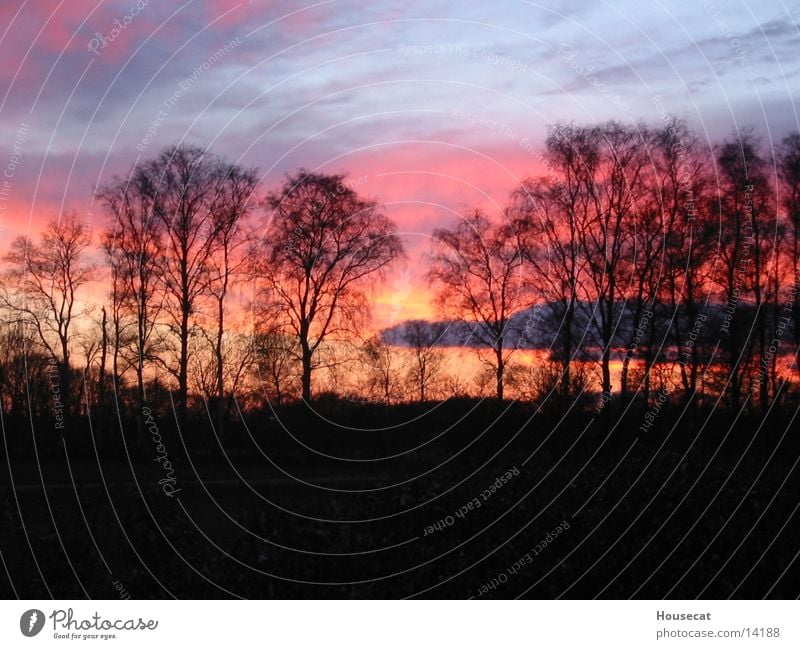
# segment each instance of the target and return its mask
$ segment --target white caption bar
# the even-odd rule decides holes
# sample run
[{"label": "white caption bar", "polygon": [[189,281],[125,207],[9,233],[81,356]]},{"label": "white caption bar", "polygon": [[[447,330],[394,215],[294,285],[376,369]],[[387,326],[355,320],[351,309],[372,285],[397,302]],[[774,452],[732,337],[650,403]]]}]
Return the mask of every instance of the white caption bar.
[{"label": "white caption bar", "polygon": [[793,601],[636,601],[632,602],[542,601],[238,601],[99,601],[0,601],[0,647],[69,646],[95,646],[173,648],[199,643],[200,647],[318,647],[328,649],[418,649],[430,647],[484,648],[493,646],[522,647],[562,646],[623,647],[717,646],[722,647],[799,647],[800,636],[797,632],[800,603]]}]

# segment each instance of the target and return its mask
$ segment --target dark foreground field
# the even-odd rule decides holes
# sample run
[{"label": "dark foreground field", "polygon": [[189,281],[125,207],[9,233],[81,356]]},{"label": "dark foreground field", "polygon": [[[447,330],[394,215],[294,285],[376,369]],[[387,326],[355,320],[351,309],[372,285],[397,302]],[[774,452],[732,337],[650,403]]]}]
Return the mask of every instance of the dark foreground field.
[{"label": "dark foreground field", "polygon": [[798,442],[791,418],[709,416],[670,405],[646,434],[637,428],[642,412],[610,417],[580,413],[558,417],[537,412],[530,406],[464,401],[383,411],[377,406],[322,412],[337,425],[313,415],[292,411],[257,418],[229,430],[223,448],[200,425],[162,434],[176,493],[169,497],[162,489],[167,474],[151,440],[74,430],[33,444],[25,422],[4,422],[5,446],[0,497],[1,596],[29,598],[210,598],[226,597],[631,598],[794,598],[800,595]]}]

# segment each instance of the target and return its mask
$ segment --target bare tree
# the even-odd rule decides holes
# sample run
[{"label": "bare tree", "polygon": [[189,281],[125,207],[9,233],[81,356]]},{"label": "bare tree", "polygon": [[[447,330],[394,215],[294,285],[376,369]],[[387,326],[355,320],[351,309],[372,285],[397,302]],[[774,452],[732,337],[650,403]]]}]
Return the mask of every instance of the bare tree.
[{"label": "bare tree", "polygon": [[[660,129],[640,130],[649,161],[638,175],[639,185],[634,188],[634,206],[625,224],[629,241],[629,254],[623,259],[622,274],[628,278],[628,288],[624,291],[627,326],[621,327],[625,348],[620,377],[620,390],[623,398],[629,393],[631,364],[637,354],[643,357],[642,381],[640,386],[645,402],[650,399],[651,371],[671,337],[659,324],[667,314],[659,302],[672,289],[677,289],[675,273],[688,283],[683,288],[691,292],[688,298],[692,303],[689,316],[694,327],[697,313],[696,274],[692,272],[707,259],[703,256],[692,260],[691,255],[697,255],[708,238],[695,236],[703,231],[701,227],[695,227],[703,193],[708,160],[700,154],[698,145],[685,122],[672,117]],[[673,310],[673,319],[678,320],[677,327],[685,325]],[[674,303],[679,310],[685,305]]]},{"label": "bare tree", "polygon": [[365,369],[359,376],[366,379],[365,383],[368,391],[372,398],[387,405],[402,398],[400,387],[400,377],[403,370],[402,362],[395,350],[378,335],[374,335],[364,342],[361,347],[362,365]]},{"label": "bare tree", "polygon": [[[523,254],[531,268],[530,281],[537,298],[545,303],[542,312],[546,314],[547,322],[540,322],[545,316],[533,318],[530,323],[528,339],[536,327],[556,330],[553,341],[553,353],[561,362],[560,389],[562,396],[568,396],[571,384],[571,368],[579,341],[574,329],[581,286],[583,259],[579,245],[580,229],[588,222],[589,198],[585,190],[584,173],[585,160],[590,163],[596,154],[594,144],[585,131],[559,125],[552,130],[546,141],[545,159],[552,174],[545,177],[524,180],[512,194],[509,214],[515,221],[515,227],[521,234]],[[531,343],[523,337],[522,343]]]},{"label": "bare tree", "polygon": [[247,254],[247,247],[252,238],[245,221],[253,206],[253,195],[259,182],[255,170],[246,170],[236,165],[229,165],[222,170],[218,192],[214,200],[213,212],[215,241],[208,259],[209,291],[215,306],[216,329],[214,342],[215,374],[215,389],[217,432],[221,439],[224,435],[225,406],[225,354],[224,350],[226,302],[233,284],[245,275],[246,268],[253,267]]},{"label": "bare tree", "polygon": [[107,370],[108,348],[108,320],[106,308],[104,304],[101,308],[100,335],[100,352],[98,362],[99,366],[98,375],[98,405],[101,410],[100,416],[102,420],[105,414],[107,389]]},{"label": "bare tree", "polygon": [[[660,315],[657,302],[660,286],[664,279],[664,241],[674,224],[674,219],[662,209],[653,162],[655,133],[649,132],[643,137],[651,161],[641,173],[640,184],[636,189],[635,203],[629,217],[623,225],[628,231],[629,247],[621,265],[621,275],[627,279],[627,287],[623,290],[626,321],[619,329],[625,348],[620,375],[620,396],[625,402],[631,391],[630,381],[632,364],[637,356],[643,353],[648,370],[653,361],[653,346],[656,341],[656,318]],[[649,370],[643,373],[643,390],[646,401],[649,395]]]},{"label": "bare tree", "polygon": [[419,401],[423,402],[430,397],[431,390],[435,385],[441,373],[444,363],[444,354],[436,348],[441,343],[446,328],[440,323],[433,323],[422,320],[412,320],[405,323],[402,336],[405,344],[412,350],[412,364],[410,368],[410,378],[416,389]]},{"label": "bare tree", "polygon": [[296,394],[297,381],[300,375],[299,364],[299,354],[297,338],[285,335],[277,328],[257,333],[252,343],[255,357],[253,362],[259,381],[266,384],[266,391],[270,398],[279,406],[288,397]]},{"label": "bare tree", "polygon": [[70,362],[72,329],[76,318],[81,315],[77,294],[80,289],[93,278],[93,267],[84,261],[85,253],[91,242],[91,234],[86,224],[74,213],[65,213],[61,218],[49,222],[38,244],[26,237],[20,237],[13,241],[9,252],[5,258],[10,267],[5,277],[12,292],[2,291],[3,300],[24,323],[32,327],[45,351],[59,363],[63,394],[70,397]]},{"label": "bare tree", "polygon": [[204,150],[190,145],[166,147],[158,156],[139,165],[135,171],[137,191],[145,196],[160,231],[162,244],[160,276],[165,302],[166,325],[176,341],[175,363],[163,363],[177,381],[177,408],[179,421],[185,421],[187,410],[189,341],[201,303],[209,294],[209,260],[217,244],[220,224],[225,221],[218,218],[217,208],[225,194],[221,189],[230,168]]},{"label": "bare tree", "polygon": [[102,244],[110,266],[111,332],[113,353],[112,360],[112,374],[115,382],[131,367],[135,369],[138,407],[137,416],[140,441],[143,433],[143,409],[146,405],[145,372],[147,364],[156,358],[160,348],[157,327],[163,304],[163,296],[160,290],[162,259],[163,255],[160,224],[153,216],[153,203],[149,177],[136,167],[129,178],[116,177],[99,191],[98,196],[103,203],[111,222],[103,237]]},{"label": "bare tree", "polygon": [[[729,371],[728,388],[731,409],[735,412],[740,407],[744,393],[749,391],[755,376],[753,369],[760,366],[766,350],[765,301],[768,281],[769,234],[770,188],[765,162],[758,152],[758,142],[750,133],[743,133],[719,146],[717,161],[719,167],[716,210],[721,222],[719,255],[720,261],[717,279],[726,303],[723,344]],[[766,381],[758,381],[759,402],[762,408],[766,407],[768,399],[768,385]]]},{"label": "bare tree", "polygon": [[48,411],[50,391],[49,368],[49,359],[37,350],[40,348],[16,313],[3,310],[0,314],[0,368],[0,408],[2,412],[16,418],[44,416]]},{"label": "bare tree", "polygon": [[498,399],[503,399],[505,365],[515,349],[505,343],[511,332],[511,316],[529,305],[530,292],[522,271],[523,257],[518,234],[510,223],[492,224],[482,211],[475,209],[451,229],[436,229],[433,235],[434,245],[428,279],[436,288],[438,305],[443,313],[454,319],[467,319],[472,329],[471,337],[477,342],[479,354],[482,346],[492,350],[492,359],[484,361],[493,369],[495,377],[495,392]]},{"label": "bare tree", "polygon": [[[663,238],[663,277],[658,286],[659,300],[671,315],[670,332],[681,384],[688,399],[692,399],[697,391],[701,367],[707,359],[705,344],[711,337],[708,331],[707,314],[703,312],[703,305],[711,296],[709,260],[713,257],[717,235],[716,229],[709,217],[710,170],[713,166],[709,149],[705,149],[682,121],[673,120],[656,134],[651,155],[655,169],[655,177],[649,190],[651,209],[660,209],[662,222],[665,230]],[[649,387],[650,373],[646,372],[643,379]],[[651,355],[650,366],[656,359]]]},{"label": "bare tree", "polygon": [[265,298],[280,314],[282,328],[298,338],[300,349],[302,399],[310,401],[312,393],[312,373],[317,366],[315,356],[325,340],[345,332],[363,317],[367,309],[365,297],[366,282],[382,272],[404,252],[393,222],[380,212],[375,202],[360,197],[353,189],[346,186],[344,176],[315,173],[301,169],[295,174],[287,177],[282,187],[267,196],[265,205],[272,213],[263,238],[264,261],[256,271],[266,282]]},{"label": "bare tree", "polygon": [[783,199],[782,204],[785,214],[788,231],[789,265],[791,272],[790,284],[794,295],[790,308],[793,325],[793,338],[795,354],[795,366],[800,380],[800,359],[797,355],[800,344],[800,299],[796,296],[800,289],[800,133],[792,132],[783,140],[779,156],[779,170]]},{"label": "bare tree", "polygon": [[605,395],[611,395],[611,355],[622,316],[621,306],[625,287],[623,276],[625,257],[631,254],[632,242],[628,225],[634,214],[637,202],[641,195],[641,181],[647,162],[646,143],[642,128],[622,126],[614,121],[605,125],[589,129],[588,136],[595,142],[592,156],[582,156],[584,190],[590,205],[588,220],[579,227],[579,244],[585,263],[587,317],[595,330],[601,351],[602,390]]},{"label": "bare tree", "polygon": [[104,423],[109,404],[106,403],[107,387],[108,330],[107,313],[106,306],[101,304],[99,318],[92,317],[87,328],[85,327],[78,342],[85,364],[82,369],[83,389],[83,400],[85,404],[87,416],[91,414],[97,421],[97,431],[105,431]]}]

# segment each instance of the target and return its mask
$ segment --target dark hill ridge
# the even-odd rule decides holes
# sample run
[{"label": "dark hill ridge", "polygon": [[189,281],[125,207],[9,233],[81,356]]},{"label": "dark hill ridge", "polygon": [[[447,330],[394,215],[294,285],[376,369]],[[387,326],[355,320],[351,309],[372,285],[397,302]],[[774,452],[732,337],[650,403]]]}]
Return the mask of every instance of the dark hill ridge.
[{"label": "dark hill ridge", "polygon": [[[676,310],[662,304],[646,307],[639,313],[638,324],[634,325],[636,315],[632,303],[620,303],[615,310],[614,325],[615,330],[614,347],[627,348],[636,337],[639,348],[653,343],[666,349],[675,344],[675,332],[679,330],[684,345],[692,336],[699,344],[712,345],[726,333],[724,328],[726,305],[709,305],[702,308],[697,316],[690,318],[683,308]],[[507,326],[504,344],[505,348],[534,349],[546,350],[558,346],[565,333],[563,326],[563,306],[551,303],[536,305],[513,315]],[[412,346],[410,340],[410,324],[426,328],[424,335],[435,347],[487,347],[484,341],[488,336],[478,323],[461,320],[416,321],[406,321],[381,331],[381,338],[385,343],[402,347]],[[595,302],[580,302],[577,306],[572,327],[573,340],[589,357],[598,346],[597,331],[600,325],[599,311]],[[753,306],[739,303],[740,315],[741,328],[746,331],[756,311]],[[771,325],[771,305],[765,305],[767,324]]]}]

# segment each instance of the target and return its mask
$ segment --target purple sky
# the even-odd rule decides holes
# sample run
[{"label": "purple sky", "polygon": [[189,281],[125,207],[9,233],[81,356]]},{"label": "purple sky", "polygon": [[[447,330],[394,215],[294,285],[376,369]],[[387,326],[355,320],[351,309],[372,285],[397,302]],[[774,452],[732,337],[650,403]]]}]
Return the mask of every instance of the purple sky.
[{"label": "purple sky", "polygon": [[347,171],[360,178],[359,190],[385,201],[415,250],[422,250],[433,227],[449,221],[466,206],[481,202],[489,211],[502,203],[519,178],[541,170],[536,155],[549,125],[557,121],[643,120],[657,123],[664,111],[686,118],[703,135],[715,141],[746,124],[776,141],[799,124],[792,91],[800,69],[799,5],[779,1],[739,2],[577,1],[535,3],[511,0],[489,3],[400,0],[296,2],[197,0],[184,3],[135,0],[107,2],[3,1],[0,14],[3,91],[0,107],[5,188],[0,201],[0,248],[5,250],[11,236],[36,229],[63,208],[76,209],[100,228],[104,217],[92,201],[93,187],[171,142],[188,141],[260,169],[269,188],[296,166]]}]

